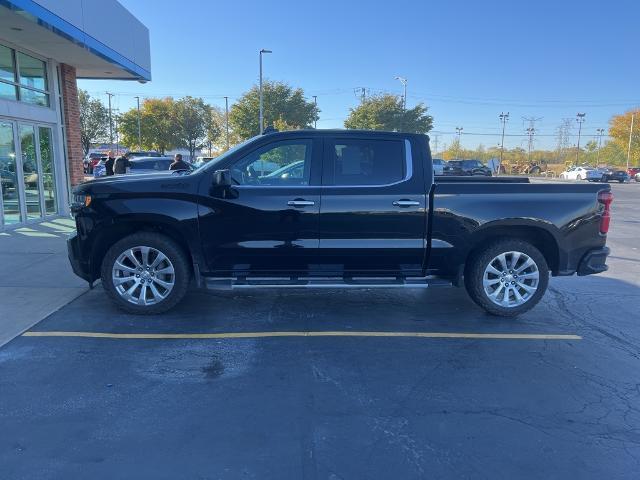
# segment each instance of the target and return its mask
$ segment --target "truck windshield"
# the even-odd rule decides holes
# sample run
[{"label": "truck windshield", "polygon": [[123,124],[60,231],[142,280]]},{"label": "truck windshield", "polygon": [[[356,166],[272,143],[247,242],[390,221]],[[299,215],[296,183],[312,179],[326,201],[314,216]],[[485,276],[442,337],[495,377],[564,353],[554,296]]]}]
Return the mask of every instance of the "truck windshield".
[{"label": "truck windshield", "polygon": [[201,165],[194,169],[194,171],[198,171],[210,168],[214,168],[215,170],[215,165],[222,161],[235,152],[253,141],[260,136],[254,136],[243,142],[231,148],[225,152],[209,161],[210,162],[202,163]]}]

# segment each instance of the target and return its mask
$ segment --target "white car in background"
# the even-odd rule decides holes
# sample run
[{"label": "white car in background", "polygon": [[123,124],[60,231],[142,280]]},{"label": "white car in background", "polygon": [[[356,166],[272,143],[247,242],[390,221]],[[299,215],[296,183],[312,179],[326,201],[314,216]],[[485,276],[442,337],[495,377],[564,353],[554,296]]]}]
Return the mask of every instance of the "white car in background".
[{"label": "white car in background", "polygon": [[574,166],[561,173],[559,176],[560,179],[575,180],[583,180],[587,179],[588,173],[595,169],[591,167]]},{"label": "white car in background", "polygon": [[434,175],[441,176],[444,174],[444,166],[445,166],[447,162],[445,160],[439,159],[434,158],[432,161],[433,165]]}]

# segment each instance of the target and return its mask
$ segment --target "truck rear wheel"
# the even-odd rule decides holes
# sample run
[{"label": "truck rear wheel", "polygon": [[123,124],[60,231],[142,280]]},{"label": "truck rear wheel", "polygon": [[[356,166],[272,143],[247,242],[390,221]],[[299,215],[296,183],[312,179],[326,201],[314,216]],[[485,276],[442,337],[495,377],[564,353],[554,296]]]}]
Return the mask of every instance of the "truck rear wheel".
[{"label": "truck rear wheel", "polygon": [[489,313],[495,315],[509,317],[516,316],[533,308],[540,300],[548,287],[549,271],[545,258],[537,248],[525,241],[514,239],[512,240],[502,240],[491,244],[472,257],[465,271],[465,285],[468,293],[473,301]]},{"label": "truck rear wheel", "polygon": [[175,242],[166,236],[147,232],[140,232],[124,238],[113,245],[103,259],[101,271],[102,284],[110,298],[123,310],[129,313],[149,315],[162,313],[174,307],[185,296],[190,279],[190,270],[187,256]]}]

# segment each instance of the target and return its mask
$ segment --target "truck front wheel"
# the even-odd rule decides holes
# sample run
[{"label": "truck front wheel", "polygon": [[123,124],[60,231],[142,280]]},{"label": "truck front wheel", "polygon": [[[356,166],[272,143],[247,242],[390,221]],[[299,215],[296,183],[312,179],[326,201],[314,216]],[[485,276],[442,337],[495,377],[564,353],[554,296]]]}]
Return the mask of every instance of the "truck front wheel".
[{"label": "truck front wheel", "polygon": [[150,315],[162,313],[174,307],[185,296],[190,279],[190,270],[187,257],[180,247],[168,237],[154,233],[141,232],[126,237],[114,244],[107,252],[102,263],[101,274],[102,284],[110,298],[123,310],[129,313]]},{"label": "truck front wheel", "polygon": [[465,285],[468,293],[473,301],[489,313],[495,315],[509,317],[516,316],[533,308],[540,300],[548,287],[549,271],[545,258],[537,248],[525,241],[514,239],[495,242],[473,255],[465,270]]}]

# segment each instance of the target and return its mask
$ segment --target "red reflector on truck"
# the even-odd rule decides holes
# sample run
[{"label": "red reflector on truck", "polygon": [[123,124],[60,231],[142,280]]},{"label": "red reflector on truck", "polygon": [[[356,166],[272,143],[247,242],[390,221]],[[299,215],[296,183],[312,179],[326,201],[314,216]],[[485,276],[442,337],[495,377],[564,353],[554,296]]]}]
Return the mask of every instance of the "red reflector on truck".
[{"label": "red reflector on truck", "polygon": [[598,193],[598,202],[604,205],[604,209],[601,217],[600,226],[600,233],[604,234],[608,233],[610,222],[611,215],[610,214],[610,207],[613,201],[614,197],[613,193],[609,191],[602,191]]}]

